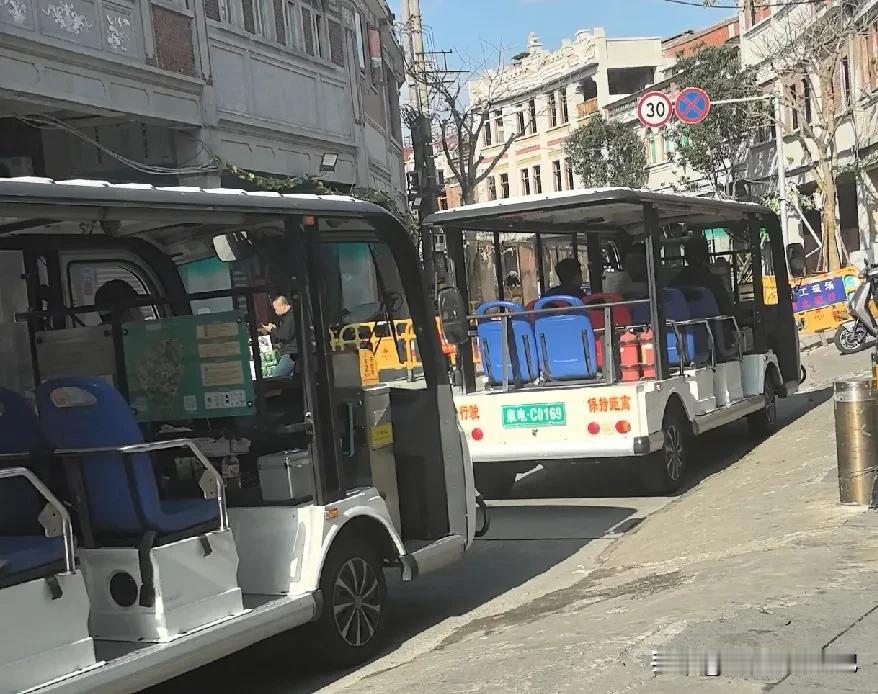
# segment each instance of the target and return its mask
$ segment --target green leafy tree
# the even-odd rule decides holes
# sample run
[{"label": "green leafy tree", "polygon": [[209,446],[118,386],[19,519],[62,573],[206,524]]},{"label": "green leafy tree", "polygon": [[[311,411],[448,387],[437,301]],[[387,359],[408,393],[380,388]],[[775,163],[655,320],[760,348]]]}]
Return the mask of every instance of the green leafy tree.
[{"label": "green leafy tree", "polygon": [[[736,171],[746,158],[754,127],[767,122],[764,106],[760,101],[718,105],[712,109],[707,119],[696,125],[686,125],[677,121],[669,127],[668,137],[675,145],[674,160],[707,178],[718,193],[732,195]],[[690,56],[680,59],[674,68],[674,81],[681,87],[699,87],[708,93],[712,101],[749,97],[758,94],[755,70],[741,67],[737,47],[725,45],[717,47],[703,47]],[[697,182],[691,177],[687,177],[688,187],[697,187]]]},{"label": "green leafy tree", "polygon": [[608,122],[595,115],[568,136],[565,146],[566,155],[574,171],[588,188],[608,186],[640,188],[647,182],[647,162],[644,144],[635,132],[626,125],[619,122]]}]

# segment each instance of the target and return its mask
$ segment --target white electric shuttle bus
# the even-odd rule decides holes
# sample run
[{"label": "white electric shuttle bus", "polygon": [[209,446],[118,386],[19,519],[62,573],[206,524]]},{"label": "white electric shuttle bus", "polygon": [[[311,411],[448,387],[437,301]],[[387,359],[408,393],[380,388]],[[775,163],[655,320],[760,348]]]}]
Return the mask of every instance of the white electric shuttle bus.
[{"label": "white electric shuttle bus", "polygon": [[[333,664],[349,666],[374,655],[387,628],[385,568],[395,567],[406,581],[460,559],[480,525],[473,479],[415,249],[402,226],[381,208],[349,198],[286,195],[26,178],[0,180],[0,590],[0,692],[133,693],[281,632],[305,624],[315,651]],[[421,365],[418,375],[401,380],[376,368],[369,334],[360,345],[338,339],[347,324],[388,324],[398,318],[412,323]],[[281,321],[269,308],[277,295],[286,297],[294,323],[282,347],[290,369],[271,368],[259,327]]]},{"label": "white electric shuttle bus", "polygon": [[[427,222],[444,232],[457,286],[465,296],[477,296],[467,305],[475,350],[466,342],[458,357],[464,387],[456,402],[474,463],[477,488],[489,497],[508,494],[518,474],[540,461],[635,458],[642,481],[652,493],[667,493],[681,486],[688,466],[698,457],[697,436],[707,431],[745,418],[756,435],[765,436],[776,426],[776,398],[792,395],[803,378],[784,249],[777,217],[768,209],[754,204],[626,189],[605,189],[567,192],[475,204],[434,214]],[[583,272],[573,287],[551,288],[553,266],[565,257]],[[777,296],[764,296],[762,274],[775,275]],[[480,252],[464,252],[464,243]]]}]

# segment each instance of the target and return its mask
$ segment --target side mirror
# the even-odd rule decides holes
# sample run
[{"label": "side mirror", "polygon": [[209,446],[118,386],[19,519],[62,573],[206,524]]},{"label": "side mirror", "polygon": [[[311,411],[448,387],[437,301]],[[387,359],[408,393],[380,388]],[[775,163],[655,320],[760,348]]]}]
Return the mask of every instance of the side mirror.
[{"label": "side mirror", "polygon": [[254,248],[245,230],[216,236],[213,239],[213,246],[218,259],[224,262],[230,262],[247,259],[252,256],[254,252]]},{"label": "side mirror", "polygon": [[806,258],[804,248],[801,243],[790,243],[787,247],[787,258],[790,271],[792,276],[800,278],[805,276],[806,264]]},{"label": "side mirror", "polygon": [[467,318],[466,307],[458,288],[450,287],[440,291],[438,299],[440,323],[444,338],[449,344],[456,345],[464,344],[468,340],[469,324]]}]

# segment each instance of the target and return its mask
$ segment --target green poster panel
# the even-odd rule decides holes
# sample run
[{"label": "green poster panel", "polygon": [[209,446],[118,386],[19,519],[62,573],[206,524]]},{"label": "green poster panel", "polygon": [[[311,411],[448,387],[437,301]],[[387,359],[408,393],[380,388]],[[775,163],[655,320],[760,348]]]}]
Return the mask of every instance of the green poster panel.
[{"label": "green poster panel", "polygon": [[175,317],[158,320],[127,323],[123,325],[123,344],[130,402],[139,421],[169,421],[251,415],[255,412],[247,314],[241,310],[220,313]]}]

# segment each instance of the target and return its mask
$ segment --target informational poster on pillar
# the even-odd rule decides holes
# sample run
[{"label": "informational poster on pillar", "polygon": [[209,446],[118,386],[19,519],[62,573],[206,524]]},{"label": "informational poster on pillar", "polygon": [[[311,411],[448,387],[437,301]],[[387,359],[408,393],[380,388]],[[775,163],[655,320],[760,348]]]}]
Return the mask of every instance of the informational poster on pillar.
[{"label": "informational poster on pillar", "polygon": [[171,421],[252,415],[254,411],[253,379],[250,363],[249,335],[246,312],[238,311],[224,312],[127,323],[123,325],[123,344],[130,402],[139,421]]}]

